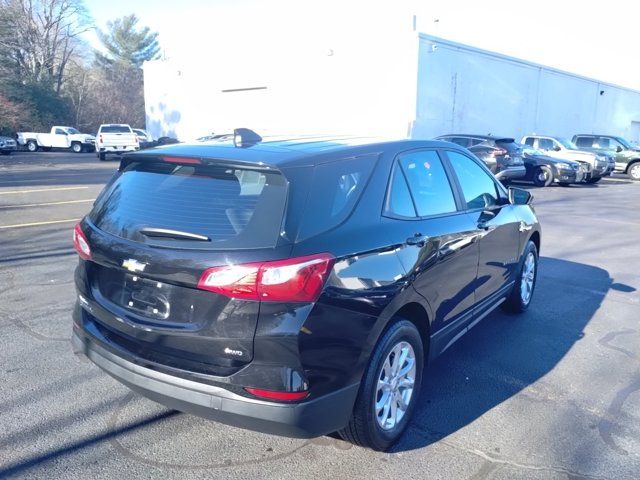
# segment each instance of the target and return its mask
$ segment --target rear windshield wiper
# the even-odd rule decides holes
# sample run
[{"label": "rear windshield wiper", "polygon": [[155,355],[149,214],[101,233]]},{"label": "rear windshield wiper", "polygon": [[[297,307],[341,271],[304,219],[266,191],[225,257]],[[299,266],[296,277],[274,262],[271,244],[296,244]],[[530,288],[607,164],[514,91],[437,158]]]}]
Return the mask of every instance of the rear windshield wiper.
[{"label": "rear windshield wiper", "polygon": [[148,237],[155,237],[170,238],[183,240],[212,241],[208,236],[188,232],[159,228],[144,228],[140,230],[140,233]]}]

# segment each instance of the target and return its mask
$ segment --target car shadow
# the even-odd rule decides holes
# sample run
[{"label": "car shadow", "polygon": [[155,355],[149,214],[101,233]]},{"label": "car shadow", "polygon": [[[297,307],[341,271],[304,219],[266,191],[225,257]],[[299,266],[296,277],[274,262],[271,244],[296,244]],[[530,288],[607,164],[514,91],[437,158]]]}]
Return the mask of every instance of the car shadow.
[{"label": "car shadow", "polygon": [[481,322],[426,369],[419,401],[410,426],[392,451],[399,452],[421,448],[436,442],[465,427],[487,412],[537,381],[554,369],[567,353],[584,335],[584,330],[610,289],[625,291],[629,287],[614,283],[608,272],[600,268],[564,260],[542,257],[540,264],[540,270],[534,298],[527,312],[519,316],[507,315],[500,308]]}]

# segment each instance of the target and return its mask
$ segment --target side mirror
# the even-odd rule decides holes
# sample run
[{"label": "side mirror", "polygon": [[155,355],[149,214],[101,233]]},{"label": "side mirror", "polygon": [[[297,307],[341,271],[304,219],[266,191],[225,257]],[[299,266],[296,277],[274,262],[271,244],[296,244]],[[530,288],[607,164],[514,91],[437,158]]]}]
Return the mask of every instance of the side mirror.
[{"label": "side mirror", "polygon": [[529,191],[522,189],[513,187],[509,187],[508,194],[509,202],[514,205],[530,205],[533,199],[533,195]]},{"label": "side mirror", "polygon": [[561,151],[561,147],[559,146],[555,146],[554,145],[553,150],[557,152]]},{"label": "side mirror", "polygon": [[618,145],[620,146],[617,146],[616,151],[618,153],[622,152],[623,150],[622,146]]}]

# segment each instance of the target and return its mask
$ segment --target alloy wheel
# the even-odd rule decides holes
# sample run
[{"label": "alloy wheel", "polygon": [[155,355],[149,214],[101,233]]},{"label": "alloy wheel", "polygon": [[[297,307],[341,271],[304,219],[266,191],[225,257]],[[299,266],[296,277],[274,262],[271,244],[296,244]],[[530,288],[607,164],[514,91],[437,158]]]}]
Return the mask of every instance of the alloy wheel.
[{"label": "alloy wheel", "polygon": [[374,402],[374,413],[379,426],[384,430],[393,429],[403,418],[410,404],[414,391],[416,368],[416,356],[413,348],[407,341],[401,341],[392,348],[382,365],[378,377],[378,382]]},{"label": "alloy wheel", "polygon": [[630,168],[628,173],[631,178],[635,180],[640,180],[640,163],[635,163]]},{"label": "alloy wheel", "polygon": [[522,277],[520,287],[520,293],[522,302],[527,305],[531,299],[533,291],[536,271],[536,258],[534,252],[529,252],[525,259],[522,271]]}]

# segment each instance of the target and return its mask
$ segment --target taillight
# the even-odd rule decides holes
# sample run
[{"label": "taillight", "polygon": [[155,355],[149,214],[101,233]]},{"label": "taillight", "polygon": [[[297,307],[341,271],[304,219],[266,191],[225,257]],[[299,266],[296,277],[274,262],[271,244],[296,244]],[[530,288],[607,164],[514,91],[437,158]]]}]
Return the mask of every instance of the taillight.
[{"label": "taillight", "polygon": [[99,142],[102,143],[103,143],[103,137],[101,133],[99,136]]},{"label": "taillight", "polygon": [[286,401],[298,401],[304,399],[308,395],[308,391],[292,392],[278,391],[266,390],[254,388],[246,387],[245,390],[249,393],[258,397],[271,400]]},{"label": "taillight", "polygon": [[496,148],[490,152],[490,155],[494,157],[506,155],[509,152],[505,149],[501,148]]},{"label": "taillight", "polygon": [[204,271],[198,283],[198,288],[221,294],[233,298],[252,300],[292,302],[313,302],[317,300],[323,288],[334,262],[334,257],[325,253],[284,260],[214,267]]},{"label": "taillight", "polygon": [[81,228],[79,223],[75,225],[73,235],[73,241],[74,247],[80,257],[85,260],[91,260],[92,258],[91,250],[87,239]]}]

